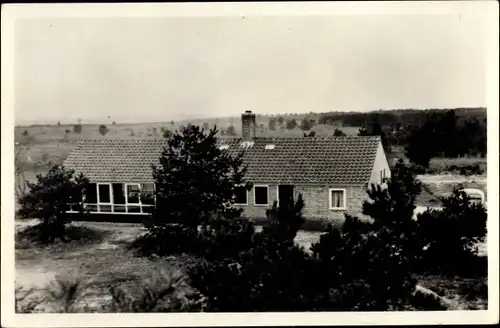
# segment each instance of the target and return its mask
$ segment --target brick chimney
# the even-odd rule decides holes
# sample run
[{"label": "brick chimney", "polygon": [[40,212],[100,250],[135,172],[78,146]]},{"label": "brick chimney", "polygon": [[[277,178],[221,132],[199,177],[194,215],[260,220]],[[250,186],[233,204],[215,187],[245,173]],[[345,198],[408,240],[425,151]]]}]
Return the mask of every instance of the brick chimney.
[{"label": "brick chimney", "polygon": [[242,114],[242,139],[245,141],[252,141],[256,136],[256,115],[254,114],[250,111],[246,111],[246,112]]}]

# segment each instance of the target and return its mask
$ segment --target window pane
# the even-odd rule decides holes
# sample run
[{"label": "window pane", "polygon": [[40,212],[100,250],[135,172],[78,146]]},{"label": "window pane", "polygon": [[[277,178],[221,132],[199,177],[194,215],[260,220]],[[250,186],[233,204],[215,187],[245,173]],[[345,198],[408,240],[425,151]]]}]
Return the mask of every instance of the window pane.
[{"label": "window pane", "polygon": [[141,202],[144,204],[148,204],[153,205],[154,203],[154,184],[150,183],[147,183],[142,185],[142,195]]},{"label": "window pane", "polygon": [[97,203],[97,184],[93,183],[90,183],[85,191],[85,202],[88,203]]},{"label": "window pane", "polygon": [[111,202],[110,191],[111,191],[109,185],[98,185],[99,195],[99,203],[109,203]]},{"label": "window pane", "polygon": [[112,185],[113,191],[113,203],[116,204],[125,204],[125,200],[124,185],[119,183],[117,183]]},{"label": "window pane", "polygon": [[127,191],[128,203],[140,204],[140,189],[138,185],[127,185]]},{"label": "window pane", "polygon": [[344,205],[344,195],[343,191],[331,191],[331,204],[332,208],[342,208]]},{"label": "window pane", "polygon": [[128,212],[131,213],[140,213],[141,211],[141,207],[139,206],[128,206]]},{"label": "window pane", "polygon": [[255,187],[255,204],[260,205],[267,205],[268,203],[268,188],[266,187]]},{"label": "window pane", "polygon": [[236,201],[234,202],[237,204],[247,204],[247,189],[244,187],[237,187],[235,190]]},{"label": "window pane", "polygon": [[126,206],[124,205],[114,205],[113,207],[113,211],[115,212],[124,213],[126,212]]},{"label": "window pane", "polygon": [[98,211],[97,206],[98,205],[85,205],[85,209],[90,212],[96,212]]},{"label": "window pane", "polygon": [[99,205],[99,211],[102,212],[111,212],[112,208],[111,205]]}]

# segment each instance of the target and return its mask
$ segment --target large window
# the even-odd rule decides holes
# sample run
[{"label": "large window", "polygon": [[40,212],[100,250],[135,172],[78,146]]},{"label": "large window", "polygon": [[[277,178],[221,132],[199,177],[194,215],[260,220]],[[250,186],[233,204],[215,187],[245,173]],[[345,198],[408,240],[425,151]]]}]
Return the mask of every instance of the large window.
[{"label": "large window", "polygon": [[269,205],[268,198],[269,200],[269,189],[267,185],[257,185],[255,186],[254,187],[254,204],[256,205],[260,205],[265,206]]},{"label": "large window", "polygon": [[97,196],[98,200],[98,211],[101,212],[112,212],[112,193],[111,184],[105,183],[107,184],[101,184],[101,183],[97,185],[98,187],[98,192]]},{"label": "large window", "polygon": [[135,183],[90,183],[83,197],[84,206],[90,213],[113,213],[148,214],[155,203],[154,184],[150,183],[143,184]]},{"label": "large window", "polygon": [[330,188],[329,191],[329,199],[330,209],[335,210],[345,210],[346,208],[346,190],[344,189]]},{"label": "large window", "polygon": [[235,194],[236,198],[235,203],[237,205],[246,205],[248,204],[248,200],[247,198],[248,192],[245,186],[239,186],[235,188]]}]

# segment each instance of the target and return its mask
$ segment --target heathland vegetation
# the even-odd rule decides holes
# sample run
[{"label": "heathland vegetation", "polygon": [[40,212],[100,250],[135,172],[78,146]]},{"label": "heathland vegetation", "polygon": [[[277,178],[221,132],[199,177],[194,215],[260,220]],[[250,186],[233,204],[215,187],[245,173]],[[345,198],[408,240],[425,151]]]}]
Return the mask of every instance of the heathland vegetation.
[{"label": "heathland vegetation", "polygon": [[[98,283],[107,291],[102,311],[284,311],[439,310],[453,307],[449,301],[422,287],[422,282],[439,275],[441,281],[463,279],[476,282],[474,287],[465,287],[470,302],[486,298],[486,258],[478,256],[475,245],[485,240],[487,210],[483,205],[471,203],[460,187],[455,188],[451,195],[442,199],[443,211],[427,210],[414,221],[413,212],[422,187],[415,174],[427,164],[410,157],[410,163],[400,159],[392,167],[392,177],[385,182],[385,187],[374,185],[369,189],[363,211],[369,220],[348,216],[341,227],[329,227],[308,249],[296,244],[296,237],[307,218],[302,215],[303,201],[301,196],[289,207],[279,207],[276,203],[267,210],[268,221],[260,230],[234,207],[234,185],[251,185],[245,178],[245,168],[240,155],[229,155],[215,146],[220,134],[215,126],[207,131],[194,123],[174,130],[168,136],[168,144],[152,174],[158,186],[155,196],[157,205],[144,223],[145,233],[138,233],[129,241],[115,245],[107,265],[120,263],[121,271],[113,271],[113,278]],[[82,212],[77,195],[85,190],[86,177],[78,177],[59,166],[55,166],[46,174],[40,175],[20,196],[20,216],[40,218],[40,223],[19,232],[16,238],[18,250],[30,250],[58,246],[60,253],[75,247],[71,238],[77,235],[80,255],[88,248],[98,251],[91,243],[106,237],[94,232],[76,233],[64,216],[59,215],[66,201]],[[167,271],[167,277],[148,284],[139,278],[136,291],[124,291],[124,270],[130,275],[130,268],[123,264],[132,262],[143,272],[161,269]],[[76,305],[83,281],[61,282],[57,294],[62,303],[58,311],[70,312],[89,310]],[[440,145],[430,150],[413,146],[409,137],[406,152],[430,152],[426,155],[431,157],[450,155],[445,135]],[[383,134],[386,149],[394,147],[383,125],[374,119],[358,132],[362,134]],[[435,133],[427,124],[448,124],[457,113],[445,112],[435,122],[430,120],[412,129],[413,133]],[[19,311],[34,310],[24,303],[19,302]],[[62,193],[67,194],[54,204],[52,198]],[[287,127],[291,119],[284,118],[281,122]],[[57,229],[45,229],[52,222]]]}]

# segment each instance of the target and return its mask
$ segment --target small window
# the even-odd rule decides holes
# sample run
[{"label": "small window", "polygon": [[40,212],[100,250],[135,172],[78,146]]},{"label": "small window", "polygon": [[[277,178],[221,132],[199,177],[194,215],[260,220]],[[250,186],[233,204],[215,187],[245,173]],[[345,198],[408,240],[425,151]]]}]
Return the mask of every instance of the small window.
[{"label": "small window", "polygon": [[246,187],[242,186],[239,186],[235,188],[235,195],[236,201],[235,199],[235,204],[240,205],[247,205],[248,202],[247,197],[248,192],[247,191]]},{"label": "small window", "polygon": [[127,203],[130,204],[140,204],[140,192],[141,192],[139,184],[127,184]]},{"label": "small window", "polygon": [[229,145],[225,144],[224,145],[220,145],[219,149],[221,150],[225,150],[229,148]]},{"label": "small window", "polygon": [[255,205],[268,205],[268,186],[255,186],[254,189],[254,201]]},{"label": "small window", "polygon": [[266,150],[271,150],[275,148],[275,145],[273,144],[267,144],[265,147]]},{"label": "small window", "polygon": [[154,205],[155,201],[154,184],[152,183],[144,183],[142,187],[142,192],[143,196],[141,200],[142,203],[148,205]]},{"label": "small window", "polygon": [[346,198],[345,189],[330,189],[330,209],[345,209],[346,207]]}]

